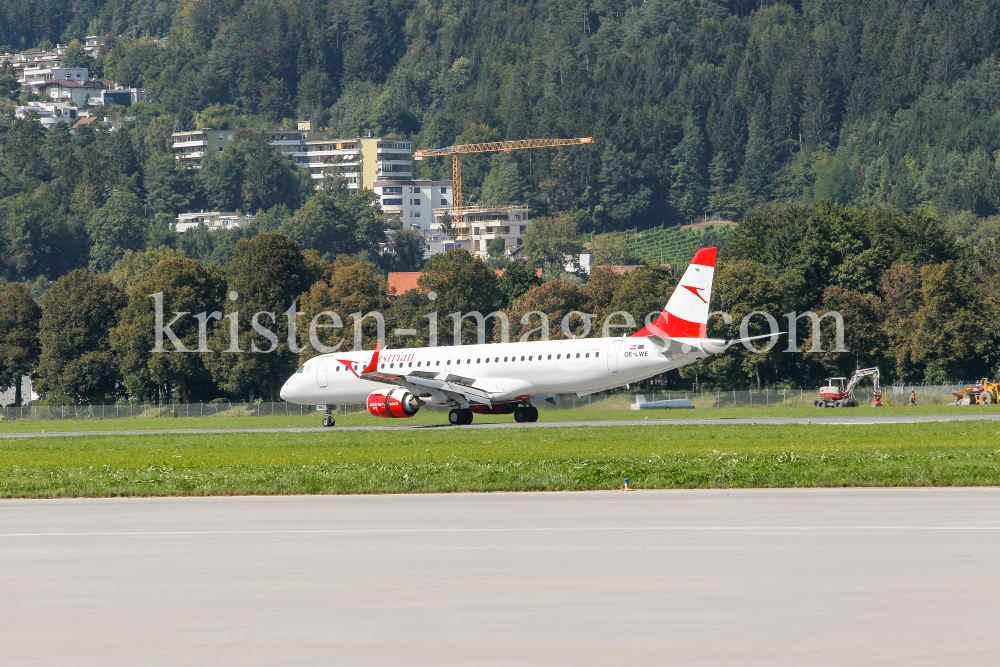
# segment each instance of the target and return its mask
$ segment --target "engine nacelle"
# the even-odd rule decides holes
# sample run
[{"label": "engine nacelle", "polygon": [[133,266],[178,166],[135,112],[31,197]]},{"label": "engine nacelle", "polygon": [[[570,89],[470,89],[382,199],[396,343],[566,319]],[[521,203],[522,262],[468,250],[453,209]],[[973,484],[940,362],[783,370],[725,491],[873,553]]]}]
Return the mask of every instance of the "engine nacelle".
[{"label": "engine nacelle", "polygon": [[404,389],[398,388],[371,393],[367,399],[367,406],[370,413],[375,416],[386,418],[408,418],[416,414],[422,402]]}]

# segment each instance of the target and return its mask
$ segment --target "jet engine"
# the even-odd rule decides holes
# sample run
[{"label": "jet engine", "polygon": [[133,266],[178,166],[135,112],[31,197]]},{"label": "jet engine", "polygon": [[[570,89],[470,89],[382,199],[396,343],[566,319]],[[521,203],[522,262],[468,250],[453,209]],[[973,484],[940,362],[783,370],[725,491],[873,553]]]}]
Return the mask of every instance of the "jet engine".
[{"label": "jet engine", "polygon": [[398,387],[393,389],[374,392],[367,397],[367,408],[372,415],[385,418],[407,418],[412,417],[423,403],[417,397],[403,389]]}]

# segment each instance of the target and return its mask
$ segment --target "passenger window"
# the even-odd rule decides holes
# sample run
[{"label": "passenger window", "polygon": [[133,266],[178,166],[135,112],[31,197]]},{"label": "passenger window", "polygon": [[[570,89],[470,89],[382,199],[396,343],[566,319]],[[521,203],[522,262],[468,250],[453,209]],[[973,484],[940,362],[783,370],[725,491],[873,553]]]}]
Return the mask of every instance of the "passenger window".
[{"label": "passenger window", "polygon": [[557,354],[557,360],[560,359],[561,359],[561,354]]},{"label": "passenger window", "polygon": [[521,359],[522,362],[523,360],[524,362],[525,358],[522,354]]},{"label": "passenger window", "polygon": [[408,365],[408,367],[412,367],[413,366],[412,362],[409,362]]},{"label": "passenger window", "polygon": [[385,364],[383,364],[385,363],[381,364],[381,369],[385,370]]},{"label": "passenger window", "polygon": [[417,363],[417,364],[418,369],[421,365],[421,363],[419,360]]},{"label": "passenger window", "polygon": [[440,361],[439,360],[435,362],[435,365],[438,366],[440,365]]},{"label": "passenger window", "polygon": [[450,365],[451,364],[451,360],[449,359],[447,360],[446,361],[446,365]]},{"label": "passenger window", "polygon": [[467,364],[471,364],[471,359],[467,359]]},{"label": "passenger window", "polygon": [[590,353],[586,353],[585,356],[585,358],[589,358],[590,357]]},{"label": "passenger window", "polygon": [[461,364],[461,360],[459,359],[456,360],[456,365],[460,365]]},{"label": "passenger window", "polygon": [[549,361],[550,360],[551,360],[552,357],[550,353],[547,357]]},{"label": "passenger window", "polygon": [[508,359],[506,356],[504,359],[504,362],[507,362],[508,360]]},{"label": "passenger window", "polygon": [[394,368],[394,363],[390,363],[390,368]]},{"label": "passenger window", "polygon": [[580,358],[580,353],[576,353],[576,358]]},{"label": "passenger window", "polygon": [[338,371],[339,373],[340,368],[338,365],[336,368],[335,366],[335,371]]},{"label": "passenger window", "polygon": [[599,352],[595,352],[594,354],[595,358],[599,357]]},{"label": "passenger window", "polygon": [[533,356],[529,355],[528,360],[529,361],[533,360]]},{"label": "passenger window", "polygon": [[489,363],[489,359],[487,357],[485,360],[485,363]]},{"label": "passenger window", "polygon": [[495,359],[495,363],[498,363],[499,361],[499,357],[496,357]]},{"label": "passenger window", "polygon": [[477,364],[481,363],[481,358],[477,358]]}]

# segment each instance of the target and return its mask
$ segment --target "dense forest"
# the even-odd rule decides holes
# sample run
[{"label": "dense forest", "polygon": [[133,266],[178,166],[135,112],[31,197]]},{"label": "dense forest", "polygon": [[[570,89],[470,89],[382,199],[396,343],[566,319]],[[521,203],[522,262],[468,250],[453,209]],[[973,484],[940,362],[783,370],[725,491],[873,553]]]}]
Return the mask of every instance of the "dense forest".
[{"label": "dense forest", "polygon": [[[97,34],[117,35],[99,55],[98,71],[120,83],[146,87],[153,114],[181,127],[230,125],[271,126],[308,118],[347,137],[369,133],[411,136],[424,148],[499,138],[594,136],[593,150],[526,152],[515,156],[524,196],[543,214],[551,209],[584,211],[584,231],[656,227],[707,215],[736,219],[760,203],[822,200],[861,205],[885,203],[906,211],[924,207],[968,236],[979,219],[997,214],[1000,201],[995,156],[1000,147],[1000,4],[990,0],[825,0],[796,2],[683,0],[554,0],[464,3],[447,0],[46,0],[1,0],[0,38],[15,50]],[[473,201],[489,171],[508,158],[482,158],[466,171]],[[445,177],[446,164],[430,161],[425,168]]]},{"label": "dense forest", "polygon": [[[564,261],[588,244],[600,264],[634,263],[633,231],[656,230],[704,219],[743,221],[726,230],[715,307],[735,313],[841,310],[848,317],[848,355],[796,354],[734,352],[667,378],[675,384],[814,384],[823,374],[878,362],[896,380],[942,380],[990,373],[1000,362],[995,355],[1000,193],[1000,2],[899,0],[769,2],[690,0],[550,0],[464,3],[442,0],[0,0],[0,45],[13,52],[73,42],[87,35],[112,35],[92,59],[71,50],[95,75],[147,90],[145,103],[97,110],[109,123],[45,131],[33,117],[15,118],[14,105],[33,99],[0,70],[0,287],[29,322],[48,318],[50,290],[98,289],[113,299],[96,310],[120,327],[149,313],[133,301],[150,261],[167,261],[160,282],[182,269],[215,301],[242,269],[232,265],[257,237],[290,239],[304,267],[282,293],[282,301],[348,299],[336,267],[373,276],[422,266],[420,238],[403,230],[387,239],[385,220],[369,191],[353,195],[333,179],[315,191],[306,175],[268,146],[256,129],[292,126],[305,118],[342,136],[412,136],[416,147],[528,137],[595,137],[593,146],[464,158],[467,201],[530,204],[536,221],[524,251],[544,272],[545,285],[497,283],[495,297],[453,298],[454,310],[518,308],[518,299],[539,300],[536,310],[606,312],[611,303],[629,304],[639,319],[673,287],[671,271],[647,266],[633,279],[565,274]],[[248,361],[188,368],[193,385],[181,387],[181,371],[143,362],[124,334],[96,339],[92,385],[41,384],[55,400],[268,394],[271,380],[239,380],[240,373],[265,372]],[[237,131],[237,141],[198,170],[182,169],[170,154],[170,132],[207,126]],[[176,213],[203,207],[256,213],[247,229],[179,234],[169,228]],[[382,302],[395,322],[419,322],[430,305],[419,290]],[[34,372],[51,375],[81,349],[49,364],[22,344],[0,342],[8,359],[42,359]],[[418,177],[450,178],[445,160],[418,162]],[[290,357],[267,371],[275,379],[296,362]],[[724,237],[708,226],[699,239],[709,245]],[[503,257],[491,257],[486,269],[509,266]]]}]

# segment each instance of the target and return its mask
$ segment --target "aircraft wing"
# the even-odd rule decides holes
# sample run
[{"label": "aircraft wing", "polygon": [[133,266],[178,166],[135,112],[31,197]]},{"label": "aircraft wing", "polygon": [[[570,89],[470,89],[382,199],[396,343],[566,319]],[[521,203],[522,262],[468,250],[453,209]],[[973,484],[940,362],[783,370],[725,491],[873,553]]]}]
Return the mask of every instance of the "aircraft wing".
[{"label": "aircraft wing", "polygon": [[[453,374],[444,374],[427,371],[412,371],[409,375],[378,370],[379,346],[377,346],[371,360],[363,370],[355,374],[361,379],[379,383],[403,387],[415,396],[429,395],[443,402],[453,401],[466,408],[471,403],[492,405],[494,393],[472,386],[476,379]],[[349,361],[342,361],[348,368],[353,369]]]}]

